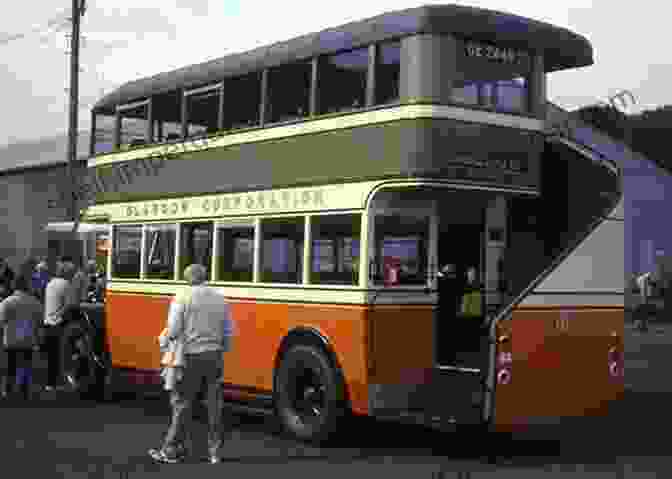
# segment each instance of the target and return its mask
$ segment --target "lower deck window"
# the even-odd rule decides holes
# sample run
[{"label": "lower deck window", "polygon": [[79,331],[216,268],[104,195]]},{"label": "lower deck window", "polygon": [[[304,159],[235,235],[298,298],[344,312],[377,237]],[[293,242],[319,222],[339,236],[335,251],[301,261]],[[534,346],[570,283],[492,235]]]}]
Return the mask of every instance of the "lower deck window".
[{"label": "lower deck window", "polygon": [[253,225],[219,225],[217,231],[216,237],[217,245],[217,280],[222,281],[240,281],[245,282],[252,281],[253,277],[253,263],[254,229]]},{"label": "lower deck window", "polygon": [[112,276],[119,278],[129,278],[138,279],[140,276],[140,256],[142,237],[142,226],[137,225],[131,226],[117,226],[114,228],[113,241]]},{"label": "lower deck window", "polygon": [[311,225],[312,242],[311,257],[311,283],[318,284],[335,284],[356,285],[358,280],[360,245],[361,215],[326,215],[313,217]]},{"label": "lower deck window", "polygon": [[427,282],[427,255],[429,236],[429,222],[427,217],[415,217],[397,214],[385,214],[376,216],[375,221],[375,235],[374,246],[375,250],[374,281],[379,284],[385,282],[386,269],[395,264],[399,271],[397,282],[401,285],[421,285]]},{"label": "lower deck window", "polygon": [[268,219],[263,220],[261,224],[262,237],[261,254],[261,262],[262,266],[261,277],[261,282],[296,283],[302,283],[304,225],[306,221],[302,218],[290,218]]},{"label": "lower deck window", "polygon": [[151,279],[173,279],[175,268],[175,232],[176,226],[169,224],[147,225],[146,237],[147,239],[146,252],[147,250],[146,278]]},{"label": "lower deck window", "polygon": [[191,264],[200,264],[206,267],[209,275],[211,270],[212,242],[213,223],[186,223],[181,226],[180,240],[181,246],[181,252],[180,261],[181,265],[180,272],[180,278],[184,280],[184,269]]}]

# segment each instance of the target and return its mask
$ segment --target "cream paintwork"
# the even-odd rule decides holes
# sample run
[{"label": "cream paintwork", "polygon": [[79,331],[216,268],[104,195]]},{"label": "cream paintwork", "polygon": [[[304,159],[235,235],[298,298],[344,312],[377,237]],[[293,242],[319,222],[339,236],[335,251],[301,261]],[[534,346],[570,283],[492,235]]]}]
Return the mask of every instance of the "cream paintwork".
[{"label": "cream paintwork", "polygon": [[[302,213],[317,211],[344,210],[355,210],[363,208],[369,192],[381,182],[362,182],[358,183],[337,184],[317,187],[287,188],[245,193],[229,193],[214,195],[186,196],[182,198],[94,205],[86,211],[86,216],[93,215],[97,216],[104,215],[113,223],[122,222],[172,221],[193,218],[218,218],[222,217]],[[215,201],[226,202],[235,207],[214,210]],[[264,207],[258,207],[260,194],[264,199]],[[275,200],[277,207],[271,207],[271,199]],[[284,201],[283,195],[289,195],[289,202]],[[304,195],[311,199],[304,204]],[[156,204],[157,214],[151,212]],[[144,214],[144,207],[148,208],[148,215]],[[248,198],[252,201],[252,205],[248,207]],[[183,203],[187,204],[186,210],[182,207]],[[130,210],[133,214],[129,215]]]},{"label": "cream paintwork", "polygon": [[[331,285],[259,285],[252,287],[243,283],[228,285],[215,282],[209,284],[217,288],[220,293],[227,297],[255,300],[257,302],[272,301],[295,302],[311,302],[327,304],[366,304],[372,299],[375,293],[358,290],[351,286]],[[108,291],[118,293],[165,295],[173,295],[188,287],[186,283],[156,283],[138,280],[134,281],[112,280],[107,287]],[[387,288],[380,286],[376,289],[385,289],[386,293],[376,298],[376,304],[434,304],[437,299],[436,293],[427,294],[423,287],[405,288],[401,289]]]},{"label": "cream paintwork", "polygon": [[87,167],[94,167],[151,157],[158,157],[169,152],[173,154],[178,152],[187,153],[256,142],[287,138],[304,135],[384,123],[392,121],[427,118],[449,119],[508,127],[540,132],[544,130],[544,121],[532,118],[443,105],[404,105],[394,107],[354,113],[332,118],[315,119],[292,124],[258,128],[254,130],[201,140],[197,140],[174,144],[166,144],[107,154],[89,159]]}]

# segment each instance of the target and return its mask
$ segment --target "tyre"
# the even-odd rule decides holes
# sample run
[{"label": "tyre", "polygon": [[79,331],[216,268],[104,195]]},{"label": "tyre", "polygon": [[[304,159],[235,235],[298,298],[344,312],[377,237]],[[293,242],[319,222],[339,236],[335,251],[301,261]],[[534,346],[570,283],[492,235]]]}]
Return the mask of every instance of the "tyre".
[{"label": "tyre", "polygon": [[275,404],[277,414],[284,429],[300,440],[312,442],[323,442],[330,438],[336,430],[337,422],[345,417],[348,409],[345,398],[345,388],[341,373],[331,362],[322,349],[308,345],[294,345],[284,354],[275,377]]},{"label": "tyre", "polygon": [[61,372],[66,384],[71,391],[83,397],[98,393],[100,375],[92,353],[94,346],[93,337],[84,325],[75,320],[64,327],[61,339]]}]

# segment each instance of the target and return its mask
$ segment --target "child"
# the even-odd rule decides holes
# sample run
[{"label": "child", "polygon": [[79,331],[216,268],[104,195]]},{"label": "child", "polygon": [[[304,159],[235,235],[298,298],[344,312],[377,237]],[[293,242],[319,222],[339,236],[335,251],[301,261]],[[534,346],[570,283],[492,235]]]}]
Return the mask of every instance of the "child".
[{"label": "child", "polygon": [[183,341],[173,340],[171,341],[167,336],[168,329],[166,327],[159,336],[159,344],[162,355],[161,363],[162,367],[161,375],[164,381],[164,389],[170,391],[174,389],[176,384],[182,377],[182,368],[184,364],[183,345]]}]

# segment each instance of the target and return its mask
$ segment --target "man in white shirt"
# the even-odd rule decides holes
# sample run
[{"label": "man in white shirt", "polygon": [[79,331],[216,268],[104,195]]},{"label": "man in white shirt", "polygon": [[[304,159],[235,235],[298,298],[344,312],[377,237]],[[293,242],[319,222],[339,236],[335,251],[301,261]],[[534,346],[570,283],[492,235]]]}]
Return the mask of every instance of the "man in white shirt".
[{"label": "man in white shirt", "polygon": [[71,281],[75,273],[74,263],[69,262],[60,262],[57,267],[56,276],[49,281],[45,290],[45,313],[44,322],[47,327],[46,342],[45,346],[48,354],[48,368],[47,389],[52,389],[58,386],[61,378],[60,349],[63,322],[67,317],[72,307],[79,303],[76,290],[72,288]]},{"label": "man in white shirt", "polygon": [[208,438],[210,461],[215,464],[220,461],[218,454],[221,445],[222,399],[221,380],[223,373],[223,352],[229,351],[233,329],[233,325],[229,306],[224,297],[214,289],[204,284],[208,276],[205,266],[194,264],[187,267],[184,276],[192,286],[176,295],[171,303],[168,321],[168,339],[183,342],[184,358],[184,368],[181,376],[171,393],[171,401],[173,409],[171,425],[161,448],[149,450],[149,455],[157,461],[171,463],[180,462],[186,454],[185,440],[187,427],[191,417],[191,408],[203,384],[207,386],[209,434]]}]

